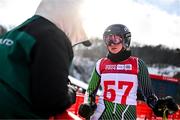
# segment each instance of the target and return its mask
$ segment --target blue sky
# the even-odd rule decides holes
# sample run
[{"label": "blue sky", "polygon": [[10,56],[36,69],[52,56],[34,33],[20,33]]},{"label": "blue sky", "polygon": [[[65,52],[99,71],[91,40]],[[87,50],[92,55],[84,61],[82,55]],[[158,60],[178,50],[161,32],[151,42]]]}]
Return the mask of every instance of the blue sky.
[{"label": "blue sky", "polygon": [[134,0],[134,1],[139,3],[142,4],[150,4],[155,6],[161,9],[162,10],[163,10],[169,13],[170,14],[175,14],[180,15],[180,0]]},{"label": "blue sky", "polygon": [[[132,33],[132,42],[137,42],[141,44],[153,45],[157,45],[161,44],[171,48],[180,48],[180,42],[179,44],[180,36],[180,0],[84,0],[85,2],[82,9],[82,16],[85,29],[89,37],[97,37],[101,38],[105,28],[111,24],[118,23],[125,24],[129,28]],[[17,25],[33,15],[40,1],[41,0],[0,0],[0,23],[6,26],[13,25]]]}]

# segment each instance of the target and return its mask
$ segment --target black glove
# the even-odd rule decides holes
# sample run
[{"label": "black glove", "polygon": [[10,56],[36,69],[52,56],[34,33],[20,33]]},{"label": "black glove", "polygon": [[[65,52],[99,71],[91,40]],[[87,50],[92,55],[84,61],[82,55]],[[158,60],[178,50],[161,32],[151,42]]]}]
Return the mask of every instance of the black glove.
[{"label": "black glove", "polygon": [[153,109],[154,114],[159,117],[163,117],[164,113],[165,110],[165,113],[166,117],[170,114],[172,114],[176,112],[177,110],[178,112],[178,106],[175,102],[173,98],[170,96],[166,96],[168,97],[161,98],[159,99]]},{"label": "black glove", "polygon": [[71,104],[74,104],[76,101],[76,90],[74,86],[70,85],[68,85],[68,94],[70,101]]},{"label": "black glove", "polygon": [[80,105],[78,112],[81,117],[85,118],[89,118],[94,112],[97,107],[96,103],[90,104],[88,103],[84,103]]},{"label": "black glove", "polygon": [[154,108],[158,100],[158,97],[157,96],[153,94],[154,95],[149,96],[147,99],[147,103],[150,108]]}]

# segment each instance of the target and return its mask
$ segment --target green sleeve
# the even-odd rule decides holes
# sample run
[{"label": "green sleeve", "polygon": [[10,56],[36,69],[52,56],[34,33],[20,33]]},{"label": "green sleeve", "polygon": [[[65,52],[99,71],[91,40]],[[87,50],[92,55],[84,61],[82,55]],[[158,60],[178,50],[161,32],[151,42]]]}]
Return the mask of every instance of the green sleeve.
[{"label": "green sleeve", "polygon": [[86,94],[88,98],[88,102],[95,102],[95,97],[97,93],[98,89],[100,85],[100,76],[97,72],[95,68],[94,68],[90,79],[89,81],[88,90],[87,88]]},{"label": "green sleeve", "polygon": [[139,64],[139,68],[138,79],[139,89],[140,89],[142,93],[145,98],[145,99],[153,94],[154,94],[153,88],[151,83],[151,79],[150,79],[148,70],[146,65],[143,60],[139,59],[138,64]]}]

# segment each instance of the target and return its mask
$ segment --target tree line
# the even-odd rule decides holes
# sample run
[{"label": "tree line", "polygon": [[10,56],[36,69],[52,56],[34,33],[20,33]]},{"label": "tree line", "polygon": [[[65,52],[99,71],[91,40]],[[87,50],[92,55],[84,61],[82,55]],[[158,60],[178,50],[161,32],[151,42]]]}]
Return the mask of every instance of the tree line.
[{"label": "tree line", "polygon": [[132,49],[132,54],[141,58],[146,62],[146,64],[150,65],[154,64],[167,65],[171,65],[175,66],[180,67],[180,50],[178,49],[171,49],[166,47],[162,45],[152,46],[150,46],[146,45],[141,47],[139,46],[134,46],[130,49]]},{"label": "tree line", "polygon": [[[142,59],[147,63],[145,64],[151,65],[155,64],[164,65],[171,65],[175,66],[180,67],[180,49],[171,49],[162,45],[153,46],[151,45],[146,45],[142,46],[138,45],[132,45],[131,50],[131,52],[133,56],[137,56]],[[103,41],[97,38],[91,40],[92,44],[92,46],[87,48],[79,46],[76,50],[78,54],[79,56],[80,52],[83,57],[88,57],[94,60],[96,60],[104,56],[106,56],[107,52],[105,45]]]}]

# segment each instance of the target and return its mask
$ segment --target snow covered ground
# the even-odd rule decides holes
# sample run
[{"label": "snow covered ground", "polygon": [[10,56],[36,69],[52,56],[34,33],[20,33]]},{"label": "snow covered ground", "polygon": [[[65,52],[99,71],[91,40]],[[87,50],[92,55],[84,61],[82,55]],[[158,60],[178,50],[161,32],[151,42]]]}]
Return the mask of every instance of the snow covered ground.
[{"label": "snow covered ground", "polygon": [[148,67],[149,73],[151,74],[162,75],[170,77],[173,77],[176,73],[180,72],[180,67],[170,66],[162,68],[154,67]]}]

